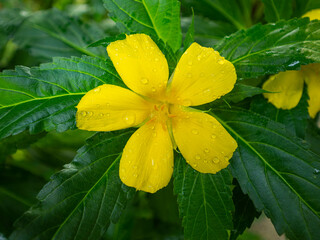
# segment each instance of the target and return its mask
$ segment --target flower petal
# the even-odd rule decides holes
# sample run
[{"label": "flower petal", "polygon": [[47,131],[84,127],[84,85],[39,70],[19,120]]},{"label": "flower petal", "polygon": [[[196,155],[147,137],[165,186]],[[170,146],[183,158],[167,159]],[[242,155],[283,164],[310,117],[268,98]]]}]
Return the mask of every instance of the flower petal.
[{"label": "flower petal", "polygon": [[320,9],[314,9],[310,11],[303,15],[302,17],[309,17],[310,19],[311,20],[320,19]]},{"label": "flower petal", "polygon": [[176,116],[172,118],[172,126],[174,138],[177,145],[183,156],[190,165],[199,172],[206,173],[215,173],[226,167],[229,163],[229,159],[232,157],[233,153],[237,147],[237,143],[216,119],[208,114],[196,111],[189,111],[192,109],[177,106],[171,109],[171,113]]},{"label": "flower petal", "polygon": [[302,67],[303,72],[308,89],[309,100],[308,101],[309,106],[308,109],[310,117],[314,118],[316,115],[320,110],[320,65],[319,63],[317,64],[310,64],[306,66]]},{"label": "flower petal", "polygon": [[164,96],[169,74],[167,60],[158,47],[148,35],[142,34],[136,34],[127,36],[125,40],[119,40],[112,43],[107,47],[107,51],[117,71],[126,85],[135,92],[148,97],[157,99]]},{"label": "flower petal", "polygon": [[283,109],[291,109],[297,106],[299,102],[302,95],[304,82],[303,80],[303,76],[301,71],[285,71],[287,72],[282,72],[272,76],[263,84],[263,89],[275,93],[263,93],[264,97],[268,99],[268,101],[272,103],[275,107]]},{"label": "flower petal", "polygon": [[169,87],[168,98],[171,103],[187,106],[194,106],[207,103],[219,98],[232,90],[236,81],[236,76],[235,69],[232,63],[220,56],[218,52],[211,48],[203,47],[196,43],[193,43],[182,56],[174,73],[171,85]]},{"label": "flower petal", "polygon": [[173,170],[173,153],[171,140],[167,128],[158,122],[150,121],[137,130],[131,137],[125,146],[122,157],[120,161],[120,177],[123,183],[131,187],[148,192],[153,193],[164,187],[169,183]]},{"label": "flower petal", "polygon": [[90,91],[82,98],[77,107],[78,111],[76,116],[77,126],[80,129],[92,131],[109,131],[127,128],[139,125],[141,123],[148,118],[152,105],[138,95],[127,89],[109,84],[104,84]]}]

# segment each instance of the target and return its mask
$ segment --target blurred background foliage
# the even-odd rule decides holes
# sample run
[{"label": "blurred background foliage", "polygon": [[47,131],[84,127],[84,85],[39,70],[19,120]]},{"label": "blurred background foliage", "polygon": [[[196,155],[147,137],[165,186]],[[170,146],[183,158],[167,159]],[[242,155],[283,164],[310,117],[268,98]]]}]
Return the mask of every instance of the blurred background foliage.
[{"label": "blurred background foliage", "polygon": [[[0,70],[7,69],[13,69],[15,65],[35,66],[45,62],[50,62],[53,57],[61,56],[65,57],[87,55],[102,57],[107,57],[104,47],[90,48],[86,47],[99,39],[119,34],[115,23],[109,18],[101,0],[0,0]],[[4,139],[0,146],[0,232],[6,236],[12,231],[14,221],[32,206],[36,201],[36,195],[53,173],[61,170],[63,165],[69,163],[75,155],[77,150],[85,143],[85,139],[92,135],[90,132],[75,130],[62,133],[53,132],[30,135],[26,132]],[[179,217],[176,197],[172,193],[172,184],[153,195],[142,192],[138,193],[117,224],[111,226],[104,239],[183,239],[183,231]],[[182,0],[182,32],[186,34],[192,20],[192,8],[194,12],[195,40],[205,46],[212,46],[224,37],[238,30],[247,28],[259,22],[264,23],[268,22],[268,17],[264,15],[264,6],[262,1],[256,0],[240,0],[234,1],[234,5],[228,6],[233,14],[226,16],[217,11],[218,6],[213,6],[210,1]],[[288,13],[288,18],[299,17],[308,9],[320,7],[320,1],[312,3],[306,6],[301,0],[293,1],[292,11]],[[243,234],[239,239],[275,239],[276,235],[268,236],[273,228],[263,238],[258,230],[266,227],[266,224]],[[258,85],[261,79],[255,79]]]}]

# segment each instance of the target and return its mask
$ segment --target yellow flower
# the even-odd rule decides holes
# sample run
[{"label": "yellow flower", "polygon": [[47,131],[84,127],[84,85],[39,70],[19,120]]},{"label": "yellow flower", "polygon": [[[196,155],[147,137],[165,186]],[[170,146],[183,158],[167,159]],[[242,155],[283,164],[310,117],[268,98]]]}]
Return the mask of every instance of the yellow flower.
[{"label": "yellow flower", "polygon": [[[305,81],[307,83],[308,89],[309,100],[308,101],[309,106],[308,108],[309,114],[313,119],[320,110],[320,64],[310,64],[302,67],[300,71],[290,71],[282,72],[270,77],[263,85],[263,89],[276,93],[264,93],[264,95],[275,107],[287,110],[296,107],[299,102],[303,92],[303,86]],[[305,14],[303,17],[308,17],[312,20],[316,19],[320,19],[320,9],[315,9]]]},{"label": "yellow flower", "polygon": [[204,48],[194,42],[182,56],[173,75],[168,82],[169,74],[168,65],[165,57],[149,36],[142,34],[128,35],[125,40],[120,40],[112,43],[107,47],[107,51],[117,71],[126,85],[130,90],[117,86],[106,84],[100,86],[88,92],[81,100],[77,107],[77,126],[81,129],[93,131],[108,131],[141,126],[129,139],[124,149],[120,163],[120,177],[123,183],[139,190],[153,193],[164,187],[169,183],[173,170],[173,148],[177,145],[180,151],[188,163],[196,170],[203,173],[214,173],[226,167],[237,146],[236,142],[216,119],[209,115],[189,107],[205,104],[214,100],[231,91],[236,81],[236,73],[233,65],[211,48]]}]

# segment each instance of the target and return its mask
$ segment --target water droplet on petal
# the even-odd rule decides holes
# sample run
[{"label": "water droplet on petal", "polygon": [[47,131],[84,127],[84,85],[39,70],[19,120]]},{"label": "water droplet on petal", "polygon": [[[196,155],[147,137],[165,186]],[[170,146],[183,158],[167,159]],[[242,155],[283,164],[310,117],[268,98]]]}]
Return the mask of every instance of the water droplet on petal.
[{"label": "water droplet on petal", "polygon": [[218,61],[219,64],[222,65],[226,62],[225,61],[224,58],[220,58]]},{"label": "water droplet on petal", "polygon": [[105,115],[102,113],[100,113],[99,116],[102,117]]},{"label": "water droplet on petal", "polygon": [[93,112],[87,112],[88,117],[89,117],[93,116]]},{"label": "water droplet on petal", "polygon": [[208,162],[205,158],[204,163],[208,163]]},{"label": "water droplet on petal", "polygon": [[136,174],[132,175],[136,178],[139,176]]},{"label": "water droplet on petal", "polygon": [[200,160],[201,158],[201,157],[198,153],[195,157],[196,160]]},{"label": "water droplet on petal", "polygon": [[154,60],[157,62],[159,61],[159,58],[156,57]]},{"label": "water droplet on petal", "polygon": [[224,158],[225,161],[228,161],[230,158],[226,156]]},{"label": "water droplet on petal", "polygon": [[154,87],[150,90],[153,92],[156,92],[156,89]]},{"label": "water droplet on petal", "polygon": [[193,63],[190,59],[188,62],[189,67],[190,65],[191,67]]},{"label": "water droplet on petal", "polygon": [[207,148],[205,148],[204,151],[205,153],[209,153],[209,149]]},{"label": "water droplet on petal", "polygon": [[154,130],[152,134],[154,138],[155,137],[157,136],[157,132],[155,131]]},{"label": "water droplet on petal", "polygon": [[81,116],[85,117],[87,114],[87,112],[83,111],[81,113],[80,111]]},{"label": "water droplet on petal", "polygon": [[201,59],[201,55],[197,55],[199,56],[197,58],[199,62]]},{"label": "water droplet on petal", "polygon": [[106,113],[106,117],[110,117],[110,113]]},{"label": "water droplet on petal", "polygon": [[137,169],[137,166],[135,165],[134,164],[133,169]]},{"label": "water droplet on petal", "polygon": [[199,132],[197,129],[193,129],[192,132],[192,133],[196,135],[200,133]]},{"label": "water droplet on petal", "polygon": [[206,88],[203,92],[203,94],[208,95],[212,94],[211,93],[211,89],[209,87],[207,90]]},{"label": "water droplet on petal", "polygon": [[97,92],[95,93],[100,92],[101,88],[100,90],[100,87],[98,87],[94,89],[94,92]]},{"label": "water droplet on petal", "polygon": [[123,116],[123,121],[128,125],[133,125],[135,122],[136,117],[134,113],[125,113]]},{"label": "water droplet on petal", "polygon": [[143,78],[139,81],[141,81],[141,83],[145,85],[149,83],[149,80],[147,78]]},{"label": "water droplet on petal", "polygon": [[215,133],[214,135],[213,133],[211,136],[212,139],[215,139],[216,137]]},{"label": "water droplet on petal", "polygon": [[199,165],[195,163],[194,165],[193,163],[193,167],[197,167]]},{"label": "water droplet on petal", "polygon": [[221,161],[216,157],[214,157],[213,160],[214,163],[219,163]]},{"label": "water droplet on petal", "polygon": [[157,69],[155,68],[153,68],[153,72],[157,72]]}]

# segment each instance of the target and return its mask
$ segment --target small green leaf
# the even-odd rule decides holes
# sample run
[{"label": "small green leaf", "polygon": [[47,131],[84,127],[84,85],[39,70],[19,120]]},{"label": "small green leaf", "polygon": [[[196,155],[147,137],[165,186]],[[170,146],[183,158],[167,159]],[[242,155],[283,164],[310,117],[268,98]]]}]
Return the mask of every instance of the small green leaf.
[{"label": "small green leaf", "polygon": [[120,34],[112,37],[108,37],[104,38],[92,43],[89,45],[87,46],[89,47],[93,47],[102,46],[107,47],[110,43],[118,40],[122,40],[126,38],[126,35],[124,34]]},{"label": "small green leaf", "polygon": [[231,212],[234,208],[232,201],[231,182],[232,178],[228,170],[223,170],[216,174],[205,174],[198,172],[188,165],[182,157],[178,156],[175,160],[174,181],[174,191],[178,196],[178,200],[180,216],[183,218],[184,234],[185,239],[203,240],[220,239],[228,239],[228,230],[232,229],[232,219]]},{"label": "small green leaf", "polygon": [[265,13],[265,17],[268,22],[276,22],[283,19],[288,19],[291,17],[292,13],[292,1],[290,0],[262,0],[264,4]]},{"label": "small green leaf", "polygon": [[135,0],[103,0],[104,4],[110,15],[115,21],[121,23],[121,32],[131,33],[138,32],[156,36],[172,48],[175,53],[181,47],[181,41],[180,12],[180,2],[176,0]]},{"label": "small green leaf", "polygon": [[310,151],[304,143],[286,131],[283,125],[275,122],[268,118],[246,110],[236,109],[214,109],[214,115],[238,142],[238,147],[230,163],[233,176],[236,177],[244,193],[249,195],[252,200],[259,211],[264,211],[267,216],[271,219],[279,235],[285,233],[288,238],[294,240],[299,240],[303,239],[310,240],[317,239],[320,234],[320,203],[318,200],[320,196],[320,156]]},{"label": "small green leaf", "polygon": [[310,22],[307,18],[302,19],[294,19],[287,21],[282,21],[275,24],[260,25],[256,25],[245,31],[239,31],[232,35],[227,37],[214,47],[220,54],[233,63],[237,71],[238,78],[252,78],[268,74],[273,74],[281,71],[290,70],[296,70],[300,68],[300,65],[305,65],[314,62],[320,62],[320,47],[319,43],[320,35],[320,21],[314,21]]},{"label": "small green leaf", "polygon": [[98,86],[105,83],[124,86],[123,82],[118,75],[110,60],[104,60],[86,56],[80,58],[54,58],[52,63],[43,64],[38,67],[29,68],[19,66],[14,70],[6,70],[0,73],[0,138],[2,138],[19,133],[27,129],[33,134],[38,133],[44,130],[48,131],[54,129],[61,132],[66,130],[75,128],[75,117],[76,109],[75,107],[85,93]]},{"label": "small green leaf", "polygon": [[24,214],[19,220],[16,225],[16,229],[9,238],[22,240],[36,238],[39,239],[81,239],[85,240],[96,239],[101,239],[111,222],[116,224],[128,200],[132,198],[134,190],[125,186],[121,181],[119,177],[119,162],[123,148],[133,131],[118,133],[99,133],[88,140],[86,145],[79,150],[77,155],[74,160],[58,173],[53,175],[50,182],[42,189],[38,195],[39,203]]}]

